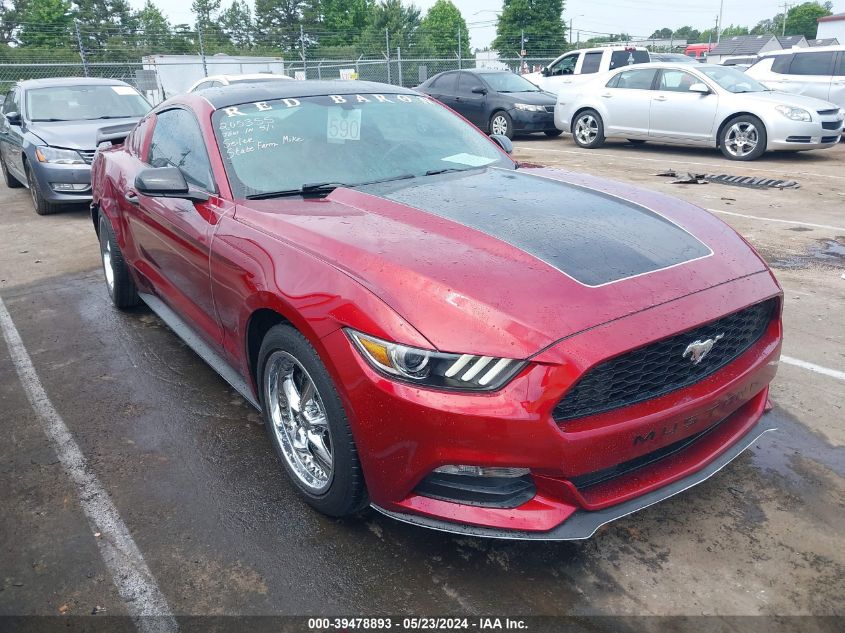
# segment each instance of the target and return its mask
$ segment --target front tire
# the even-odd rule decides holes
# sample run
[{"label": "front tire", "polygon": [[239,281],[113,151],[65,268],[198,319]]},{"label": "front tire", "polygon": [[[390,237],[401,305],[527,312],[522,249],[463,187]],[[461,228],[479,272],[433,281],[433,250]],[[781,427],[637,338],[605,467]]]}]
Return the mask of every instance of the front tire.
[{"label": "front tire", "polygon": [[489,125],[490,133],[493,134],[503,135],[512,140],[514,136],[514,128],[512,119],[508,113],[503,111],[496,111],[491,117]]},{"label": "front tire", "polygon": [[51,203],[45,200],[37,182],[33,175],[32,170],[28,163],[25,163],[25,171],[31,199],[35,210],[38,215],[49,215],[57,213],[62,210],[62,205]]},{"label": "front tire", "polygon": [[5,183],[8,188],[19,188],[23,186],[23,184],[9,172],[5,160],[0,156],[0,170],[2,170],[3,178]]},{"label": "front tire", "polygon": [[99,216],[99,236],[101,257],[107,289],[114,306],[122,310],[138,305],[140,301],[135,284],[132,278],[128,267],[120,250],[110,223],[104,215]]},{"label": "front tire", "polygon": [[751,115],[740,115],[731,119],[723,126],[719,140],[720,148],[724,156],[731,160],[746,161],[758,159],[766,150],[767,144],[767,133],[764,125],[760,119]]},{"label": "front tire", "polygon": [[257,374],[262,412],[270,440],[290,480],[307,503],[323,514],[338,517],[356,513],[368,504],[366,488],[354,441],[345,411],[333,382],[321,360],[307,339],[290,325],[279,324],[270,329],[263,341],[259,353]]},{"label": "front tire", "polygon": [[601,117],[595,110],[589,109],[578,114],[573,121],[572,130],[572,137],[576,144],[583,148],[592,149],[600,147],[605,141],[603,121]]}]

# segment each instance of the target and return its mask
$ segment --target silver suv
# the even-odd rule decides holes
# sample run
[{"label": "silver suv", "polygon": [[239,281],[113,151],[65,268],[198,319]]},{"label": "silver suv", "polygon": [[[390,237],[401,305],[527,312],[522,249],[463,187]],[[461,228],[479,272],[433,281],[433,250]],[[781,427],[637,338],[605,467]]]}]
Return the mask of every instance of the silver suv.
[{"label": "silver suv", "polygon": [[768,53],[745,72],[772,90],[804,95],[826,100],[845,108],[845,45],[779,51]]}]

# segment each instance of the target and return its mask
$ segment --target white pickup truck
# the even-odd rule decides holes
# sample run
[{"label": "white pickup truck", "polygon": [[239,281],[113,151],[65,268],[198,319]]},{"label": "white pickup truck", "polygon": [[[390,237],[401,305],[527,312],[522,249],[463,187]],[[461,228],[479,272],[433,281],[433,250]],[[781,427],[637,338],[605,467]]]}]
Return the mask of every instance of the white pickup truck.
[{"label": "white pickup truck", "polygon": [[593,74],[602,73],[626,65],[645,63],[650,61],[648,50],[641,47],[619,46],[572,50],[565,53],[538,72],[522,75],[545,91],[556,94],[562,85],[572,83],[589,78]]}]

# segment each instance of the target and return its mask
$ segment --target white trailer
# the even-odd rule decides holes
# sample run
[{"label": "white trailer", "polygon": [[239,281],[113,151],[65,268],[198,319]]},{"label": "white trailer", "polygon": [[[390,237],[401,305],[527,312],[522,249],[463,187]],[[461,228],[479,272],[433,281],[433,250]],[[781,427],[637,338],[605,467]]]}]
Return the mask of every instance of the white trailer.
[{"label": "white trailer", "polygon": [[284,60],[280,57],[234,56],[222,54],[206,56],[205,63],[200,55],[150,55],[142,57],[143,69],[155,72],[157,88],[153,90],[145,90],[146,95],[154,104],[176,95],[185,92],[192,84],[206,76],[223,74],[230,75],[253,73],[285,74]]}]

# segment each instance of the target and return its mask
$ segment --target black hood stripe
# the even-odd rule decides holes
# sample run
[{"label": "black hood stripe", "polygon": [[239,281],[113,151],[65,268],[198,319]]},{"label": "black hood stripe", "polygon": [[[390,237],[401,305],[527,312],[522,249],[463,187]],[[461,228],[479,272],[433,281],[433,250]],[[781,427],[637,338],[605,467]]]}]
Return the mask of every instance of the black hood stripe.
[{"label": "black hood stripe", "polygon": [[542,260],[583,285],[595,287],[668,268],[711,255],[712,251],[688,232],[661,215],[642,206],[598,191],[518,171],[491,168],[458,175],[450,175],[364,187],[360,190],[451,220],[499,239]]}]

